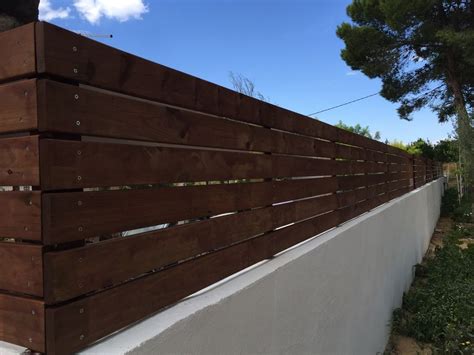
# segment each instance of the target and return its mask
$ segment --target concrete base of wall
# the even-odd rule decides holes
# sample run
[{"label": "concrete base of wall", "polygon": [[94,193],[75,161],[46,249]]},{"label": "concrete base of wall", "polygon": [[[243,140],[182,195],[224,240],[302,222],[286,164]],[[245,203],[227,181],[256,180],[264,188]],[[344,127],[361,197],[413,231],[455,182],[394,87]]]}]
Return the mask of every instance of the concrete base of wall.
[{"label": "concrete base of wall", "polygon": [[439,216],[443,181],[439,179],[357,218],[288,250],[271,260],[263,262],[192,296],[172,307],[152,317],[116,334],[85,350],[82,354],[235,354],[263,353],[320,354],[375,354],[384,350],[389,335],[391,314],[401,303],[403,292],[407,290],[413,278],[413,266],[422,259]]}]

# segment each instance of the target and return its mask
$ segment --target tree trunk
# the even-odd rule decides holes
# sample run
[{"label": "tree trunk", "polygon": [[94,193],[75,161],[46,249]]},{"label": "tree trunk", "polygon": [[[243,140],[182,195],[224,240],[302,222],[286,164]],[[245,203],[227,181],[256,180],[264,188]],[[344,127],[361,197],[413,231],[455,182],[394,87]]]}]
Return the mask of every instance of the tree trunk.
[{"label": "tree trunk", "polygon": [[472,147],[473,131],[471,123],[471,119],[467,110],[461,84],[458,78],[456,67],[456,63],[453,55],[450,52],[447,57],[448,66],[447,75],[447,83],[453,94],[454,98],[454,104],[457,115],[457,132],[460,151],[459,159],[462,164],[460,167],[467,183],[469,184],[474,177],[472,171],[474,167]]},{"label": "tree trunk", "polygon": [[0,0],[0,32],[4,31],[38,20],[38,15],[39,13],[38,8],[40,0]]}]

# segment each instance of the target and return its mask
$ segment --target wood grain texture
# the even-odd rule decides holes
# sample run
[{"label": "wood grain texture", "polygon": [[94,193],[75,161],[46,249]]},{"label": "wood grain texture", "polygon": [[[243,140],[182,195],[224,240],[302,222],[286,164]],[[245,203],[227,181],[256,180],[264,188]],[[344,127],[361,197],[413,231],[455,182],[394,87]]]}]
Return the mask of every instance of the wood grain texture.
[{"label": "wood grain texture", "polygon": [[34,74],[36,70],[35,55],[35,24],[31,23],[11,30],[0,33],[0,48],[2,48],[2,54],[0,57],[0,81],[4,81],[29,76]]},{"label": "wood grain texture", "polygon": [[91,88],[74,86],[48,80],[41,80],[38,85],[43,108],[40,131],[51,132],[60,132],[166,143],[250,151],[256,151],[326,157],[336,157],[336,147],[334,143],[260,127],[196,112],[164,106],[153,102],[117,95],[111,92],[98,91]]},{"label": "wood grain texture", "polygon": [[272,164],[270,155],[188,149],[176,148],[150,147],[119,144],[63,141],[51,140],[41,140],[42,161],[42,188],[46,190],[104,186],[114,186],[163,183],[170,182],[182,182],[272,177]]},{"label": "wood grain texture", "polygon": [[98,235],[119,232],[144,227],[202,217],[207,217],[215,215],[264,206],[272,204],[273,182],[263,182],[259,183],[223,184],[203,186],[167,187],[150,189],[94,192],[53,193],[44,195],[44,202],[50,213],[44,217],[44,239],[46,244],[56,244]]},{"label": "wood grain texture", "polygon": [[106,242],[75,249],[45,254],[45,270],[50,271],[46,276],[46,303],[54,303],[67,300],[80,295],[114,285],[162,267],[231,245],[293,222],[297,222],[337,208],[337,201],[335,195],[329,195],[233,214],[214,218],[166,229],[125,238],[117,238]]},{"label": "wood grain texture", "polygon": [[39,145],[37,136],[26,136],[28,137],[8,138],[0,139],[0,186],[40,186],[39,175]]},{"label": "wood grain texture", "polygon": [[32,79],[0,85],[0,133],[8,133],[24,131],[33,131],[37,129],[37,107],[36,84],[36,79]]},{"label": "wood grain texture", "polygon": [[57,252],[45,253],[45,260],[46,270],[52,270],[45,276],[46,303],[54,303],[72,298],[126,281],[151,271],[178,261],[187,259],[206,252],[221,248],[272,229],[271,208],[258,209],[205,220],[129,237],[123,238],[118,238],[84,247]]},{"label": "wood grain texture", "polygon": [[354,174],[368,171],[385,171],[385,165],[370,162],[340,161],[292,156],[274,155],[191,149],[90,142],[81,142],[45,139],[41,143],[41,185],[43,190],[148,184],[179,182],[225,180],[234,179],[275,178]]},{"label": "wood grain texture", "polygon": [[[75,351],[96,340],[100,339],[108,334],[178,301],[183,298],[234,273],[269,257],[274,254],[310,237],[337,224],[339,220],[337,212],[333,212],[254,238],[210,254],[191,260],[161,271],[62,306],[48,308],[46,317],[50,328],[48,343],[48,351],[52,353],[67,353]],[[85,335],[83,340],[79,340],[81,335]],[[90,319],[97,320],[90,323]]]},{"label": "wood grain texture", "polygon": [[15,192],[0,192],[0,224],[0,237],[40,241],[41,239],[41,193],[37,191],[26,192],[13,191]]},{"label": "wood grain texture", "polygon": [[23,346],[38,352],[45,352],[45,320],[44,303],[41,301],[0,293],[0,340]]},{"label": "wood grain texture", "polygon": [[[370,149],[374,151],[385,152],[389,149],[385,144],[343,130],[313,119],[246,96],[225,88],[104,45],[47,23],[37,23],[38,49],[38,72],[51,74],[101,88],[210,114],[295,133]],[[391,147],[392,152],[398,152],[397,148]],[[73,51],[74,46],[77,50]]]},{"label": "wood grain texture", "polygon": [[62,306],[47,309],[46,320],[49,325],[48,332],[48,354],[61,354],[74,352],[84,347],[88,344],[149,315],[168,305],[172,304],[187,296],[232,274],[270,256],[268,245],[270,241],[268,235],[238,244],[234,246],[181,264],[166,270],[151,275]]},{"label": "wood grain texture", "polygon": [[22,293],[34,296],[43,297],[43,270],[42,247],[38,245],[32,245],[20,243],[0,242],[0,268],[1,272],[0,285],[0,289],[16,293]]},{"label": "wood grain texture", "polygon": [[166,187],[149,189],[93,192],[48,193],[43,195],[43,203],[47,212],[43,216],[43,244],[57,244],[99,235],[118,232],[165,223],[182,221],[188,219],[207,217],[219,214],[266,206],[276,203],[330,193],[337,190],[337,180],[332,178],[292,180],[254,183],[220,184],[204,186]]}]

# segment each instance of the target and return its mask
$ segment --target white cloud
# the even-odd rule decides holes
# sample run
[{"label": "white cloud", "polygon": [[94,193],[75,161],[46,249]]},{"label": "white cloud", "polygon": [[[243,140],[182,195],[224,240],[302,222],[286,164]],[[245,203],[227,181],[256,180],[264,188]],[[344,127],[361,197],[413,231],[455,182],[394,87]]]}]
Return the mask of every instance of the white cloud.
[{"label": "white cloud", "polygon": [[65,19],[69,17],[70,15],[70,11],[71,11],[69,7],[63,8],[64,7],[53,8],[53,7],[50,0],[40,0],[39,9],[39,18],[40,20],[49,21],[56,19]]},{"label": "white cloud", "polygon": [[90,23],[95,24],[99,22],[102,17],[113,19],[123,22],[133,19],[141,19],[141,16],[148,11],[148,7],[144,4],[143,0],[74,0],[74,5],[76,9],[80,14],[83,17]]},{"label": "white cloud", "polygon": [[349,76],[353,76],[358,74],[360,72],[352,70],[345,73],[347,74],[345,75]]}]

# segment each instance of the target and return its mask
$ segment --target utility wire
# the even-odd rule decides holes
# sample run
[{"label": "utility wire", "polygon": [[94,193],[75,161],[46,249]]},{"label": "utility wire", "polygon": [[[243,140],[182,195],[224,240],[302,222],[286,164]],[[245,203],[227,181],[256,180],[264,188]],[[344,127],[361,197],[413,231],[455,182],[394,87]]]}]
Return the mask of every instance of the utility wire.
[{"label": "utility wire", "polygon": [[[307,116],[311,116],[337,108],[366,99],[380,94],[381,92],[380,90],[379,92],[369,95],[360,98],[347,102],[316,112],[310,114]],[[418,98],[431,93],[436,90],[445,85],[441,84],[430,90],[419,95]]]},{"label": "utility wire", "polygon": [[372,94],[347,102],[331,107],[315,112],[308,115],[308,116],[312,116],[317,114],[335,109],[353,103],[369,98],[380,94],[380,92],[379,92]]}]

